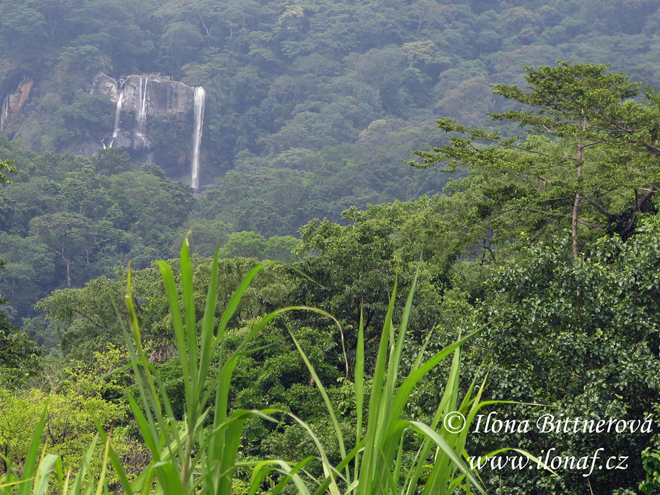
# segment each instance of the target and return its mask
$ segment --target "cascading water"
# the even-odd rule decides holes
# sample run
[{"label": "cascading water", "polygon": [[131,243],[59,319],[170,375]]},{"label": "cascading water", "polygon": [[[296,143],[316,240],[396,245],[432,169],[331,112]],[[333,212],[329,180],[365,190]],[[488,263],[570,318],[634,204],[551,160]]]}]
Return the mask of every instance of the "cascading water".
[{"label": "cascading water", "polygon": [[10,94],[8,94],[5,99],[3,103],[2,108],[0,115],[0,132],[3,132],[6,124],[9,122],[9,106]]},{"label": "cascading water", "polygon": [[117,102],[115,119],[112,140],[110,143],[109,147],[112,148],[114,141],[118,135],[120,128],[120,120],[121,108],[123,101],[124,92],[122,90],[119,95]]},{"label": "cascading water", "polygon": [[198,189],[199,185],[199,159],[203,125],[205,102],[205,90],[202,86],[195,88],[194,95],[194,122],[193,145],[192,173],[191,184],[193,189]]},{"label": "cascading water", "polygon": [[136,137],[140,139],[145,146],[146,144],[145,132],[146,130],[147,102],[148,86],[149,81],[148,77],[141,78],[139,85],[138,101],[140,105],[137,115],[136,121]]}]

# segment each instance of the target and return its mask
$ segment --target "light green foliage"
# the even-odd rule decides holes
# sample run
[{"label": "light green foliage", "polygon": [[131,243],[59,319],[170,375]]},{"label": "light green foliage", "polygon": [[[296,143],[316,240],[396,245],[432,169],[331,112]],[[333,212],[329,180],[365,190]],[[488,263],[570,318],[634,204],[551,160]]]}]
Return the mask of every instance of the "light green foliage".
[{"label": "light green foliage", "polygon": [[7,321],[7,317],[5,313],[0,313],[0,387],[12,389],[21,386],[32,376],[38,372],[40,367],[39,358],[43,353],[33,340],[29,340],[29,336]]},{"label": "light green foliage", "polygon": [[[278,483],[271,492],[277,494],[290,481],[301,494],[311,493],[302,478],[303,468],[315,459],[312,455],[296,463],[279,460],[241,461],[237,456],[245,420],[252,418],[274,421],[267,415],[277,410],[227,410],[232,375],[239,359],[254,352],[253,342],[277,316],[295,310],[303,310],[333,318],[324,311],[302,307],[282,308],[254,321],[252,325],[235,334],[237,346],[225,346],[226,327],[251,281],[265,265],[256,266],[239,285],[218,322],[215,317],[218,295],[218,260],[217,251],[211,268],[209,288],[200,329],[196,323],[192,267],[186,240],[179,265],[182,296],[180,300],[172,270],[165,262],[158,262],[167,295],[177,351],[174,361],[180,366],[185,398],[183,421],[177,421],[172,408],[172,399],[160,373],[150,365],[143,346],[133,299],[130,272],[127,283],[126,299],[130,329],[123,328],[141,405],[129,393],[128,400],[145,444],[151,454],[152,460],[131,482],[118,455],[120,451],[102,428],[109,418],[99,413],[95,420],[105,447],[100,466],[93,464],[95,440],[86,454],[80,458],[71,494],[78,495],[88,475],[87,489],[107,490],[113,478],[108,478],[107,463],[111,464],[124,491],[130,494],[153,488],[158,493],[170,494],[201,493],[231,493],[245,484],[233,482],[239,468],[250,468],[252,472],[248,493],[256,493],[268,478]],[[423,348],[402,383],[398,384],[402,353],[415,287],[413,281],[398,333],[393,332],[392,319],[396,297],[395,283],[381,335],[367,412],[365,408],[365,338],[362,319],[359,326],[353,389],[357,416],[355,447],[348,453],[332,404],[312,362],[321,357],[303,352],[300,339],[305,335],[289,330],[290,336],[325,402],[341,456],[339,464],[333,466],[314,431],[296,416],[290,415],[312,439],[320,454],[323,474],[316,482],[315,493],[380,493],[385,485],[391,493],[413,493],[419,485],[421,472],[432,457],[432,468],[424,483],[424,493],[452,493],[459,486],[473,486],[481,493],[486,494],[462,459],[467,432],[436,431],[443,416],[458,409],[471,420],[482,405],[479,392],[472,400],[472,386],[459,406],[458,399],[459,347],[476,336],[476,332],[450,345],[423,362]],[[420,379],[452,352],[454,357],[450,379],[431,426],[402,418],[410,394]],[[37,421],[36,411],[23,407],[38,423],[25,455],[22,492],[42,494],[54,469],[62,483],[62,470],[57,457],[50,454],[37,464],[38,442],[47,420],[45,411]],[[102,387],[82,374],[74,373],[71,382],[64,382],[62,393],[75,406],[77,394],[95,396]],[[407,430],[419,432],[423,440],[411,472],[405,476],[401,470],[403,437]],[[101,373],[121,355],[110,351],[99,366]],[[3,482],[12,482],[17,476],[6,465]],[[39,474],[34,481],[27,479],[36,467]],[[215,407],[209,408],[213,388],[215,392]],[[211,364],[220,369],[218,374],[211,373]],[[229,353],[225,356],[217,351],[226,349]],[[88,403],[88,412],[97,411]],[[0,482],[0,490],[10,486]],[[365,419],[366,435],[361,432]],[[91,477],[100,471],[99,478]]]},{"label": "light green foliage", "polygon": [[221,258],[232,258],[236,257],[264,259],[270,259],[285,262],[292,261],[294,258],[292,251],[298,247],[301,241],[291,236],[274,236],[267,239],[260,235],[253,232],[238,232],[231,235],[227,241],[223,246],[219,254]]},{"label": "light green foliage", "polygon": [[[75,363],[56,370],[46,369],[41,378],[41,387],[14,391],[0,390],[0,452],[2,456],[0,463],[0,474],[6,476],[8,468],[19,471],[27,464],[32,435],[46,406],[47,410],[44,420],[44,436],[40,439],[42,447],[63,459],[63,468],[76,476],[84,455],[97,433],[94,420],[109,429],[126,417],[126,406],[106,400],[105,396],[116,394],[121,387],[117,377],[106,381],[98,381],[102,375],[111,371],[121,363],[124,357],[117,348],[109,348],[103,354],[97,353],[90,364]],[[119,429],[112,440],[115,447],[123,456],[127,456],[132,448],[138,451],[142,448]],[[97,449],[91,461],[92,469],[99,470],[102,458],[102,449]],[[109,483],[117,483],[116,477],[110,475]]]},{"label": "light green foliage", "polygon": [[640,485],[639,489],[646,495],[652,494],[660,488],[660,451],[656,450],[652,450],[650,447],[642,453],[642,457],[645,471],[646,471],[646,479]]}]

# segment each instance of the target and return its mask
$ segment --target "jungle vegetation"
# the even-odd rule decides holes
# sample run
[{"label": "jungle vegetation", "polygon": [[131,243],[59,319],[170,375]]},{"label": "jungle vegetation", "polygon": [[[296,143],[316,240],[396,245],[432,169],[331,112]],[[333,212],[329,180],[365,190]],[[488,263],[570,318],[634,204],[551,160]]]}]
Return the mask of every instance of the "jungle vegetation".
[{"label": "jungle vegetation", "polygon": [[[44,91],[32,103],[38,110],[0,141],[0,255],[4,318],[0,318],[0,473],[7,483],[36,469],[40,451],[62,455],[63,475],[52,474],[51,489],[62,490],[70,467],[75,490],[144,491],[155,477],[181,494],[204,490],[226,493],[342,491],[408,493],[444,493],[555,494],[653,494],[660,490],[659,383],[660,224],[656,194],[660,181],[660,96],[655,92],[660,14],[654,1],[388,2],[316,2],[292,5],[276,2],[115,2],[3,0],[0,28],[8,69],[39,75]],[[100,70],[116,75],[159,71],[211,90],[206,174],[220,186],[199,196],[151,163],[137,170],[123,151],[109,148],[88,159],[65,152],[74,138],[107,118],[87,111],[82,82]],[[536,419],[545,414],[594,420],[652,421],[654,430],[596,434],[496,432],[453,437],[439,422],[449,411],[474,408],[503,420]],[[423,425],[431,425],[457,455],[481,456],[506,448],[582,458],[602,449],[601,458],[626,456],[626,469],[598,469],[587,476],[580,469],[482,469],[475,481]],[[387,402],[423,364],[443,356],[407,394],[401,411]],[[375,430],[372,413],[386,417],[393,410],[409,429],[399,437],[395,420]],[[380,434],[396,440],[396,452],[385,449]],[[378,472],[359,464],[376,466],[381,453],[388,464]],[[41,458],[44,469],[57,466],[56,456]],[[265,459],[284,459],[291,465],[257,464]],[[217,430],[228,417],[236,428]],[[215,472],[208,459],[226,468]]]}]

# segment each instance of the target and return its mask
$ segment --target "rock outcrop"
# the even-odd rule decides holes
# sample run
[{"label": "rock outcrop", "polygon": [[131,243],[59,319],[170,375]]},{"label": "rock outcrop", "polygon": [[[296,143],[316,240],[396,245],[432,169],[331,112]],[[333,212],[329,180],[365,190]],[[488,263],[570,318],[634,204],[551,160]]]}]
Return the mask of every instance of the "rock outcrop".
[{"label": "rock outcrop", "polygon": [[104,74],[95,77],[90,93],[109,96],[117,106],[113,135],[105,137],[106,146],[129,148],[140,150],[151,147],[154,141],[147,131],[147,125],[150,117],[159,116],[173,117],[190,125],[191,137],[194,126],[194,96],[195,88],[173,80],[166,76],[154,75],[132,75],[119,81]]},{"label": "rock outcrop", "polygon": [[2,104],[2,108],[0,111],[0,132],[4,132],[7,128],[9,124],[18,114],[20,110],[28,99],[34,84],[34,80],[24,77],[18,85],[16,90],[6,95]]},{"label": "rock outcrop", "polygon": [[[0,75],[0,133],[5,133],[11,138],[23,138],[29,148],[31,144],[36,152],[43,151],[42,142],[30,134],[30,119],[49,123],[55,114],[54,109],[44,111],[43,100],[55,102],[56,108],[64,108],[62,94],[79,91],[107,97],[113,102],[112,109],[106,104],[87,107],[97,111],[103,107],[103,124],[93,128],[74,129],[56,144],[56,151],[92,156],[101,148],[119,148],[128,151],[135,163],[153,162],[162,167],[169,176],[190,183],[195,189],[199,188],[204,155],[201,151],[205,101],[205,90],[201,87],[193,87],[158,74],[132,75],[116,79],[100,72],[91,82],[81,79],[40,81],[32,78],[24,70],[12,69]],[[73,99],[68,112],[84,112]]]},{"label": "rock outcrop", "polygon": [[203,88],[195,88],[159,75],[132,75],[119,80],[100,73],[93,82],[89,93],[108,96],[117,105],[112,135],[103,136],[101,141],[104,147],[119,147],[131,151],[134,156],[141,156],[147,161],[154,159],[158,164],[167,168],[167,164],[180,168],[182,160],[190,167],[192,187],[198,187],[199,161],[204,110],[202,98],[200,110],[200,94],[204,93]]}]

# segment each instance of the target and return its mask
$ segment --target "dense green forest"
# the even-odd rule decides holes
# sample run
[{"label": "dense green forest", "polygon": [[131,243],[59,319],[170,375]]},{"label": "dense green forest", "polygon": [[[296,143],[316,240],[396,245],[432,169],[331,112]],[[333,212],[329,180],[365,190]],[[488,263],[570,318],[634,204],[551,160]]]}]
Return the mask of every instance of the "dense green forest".
[{"label": "dense green forest", "polygon": [[[209,0],[167,1],[0,0],[0,101],[23,88],[29,96],[3,114],[0,157],[0,494],[16,492],[10,484],[34,469],[39,449],[62,456],[63,476],[58,476],[54,458],[50,490],[62,491],[70,469],[74,495],[83,490],[138,493],[223,493],[286,493],[478,493],[517,494],[624,495],[660,493],[660,220],[656,195],[660,181],[660,5],[653,0],[372,1],[304,2]],[[202,148],[202,190],[193,190],[180,172],[158,163],[138,163],[133,149],[111,148],[77,154],[90,139],[112,133],[116,106],[105,96],[90,94],[90,82],[101,72],[118,79],[134,74],[162,74],[207,91]],[[535,423],[545,415],[583,421],[625,421],[624,429],[589,433],[565,426],[548,433],[498,430],[476,434],[475,417],[462,438],[438,422],[450,413],[475,407],[484,418]],[[484,456],[504,448],[520,449],[535,457],[528,469],[486,467],[465,472],[469,456]],[[155,145],[175,157],[181,144],[159,120],[153,129]],[[390,410],[399,413],[409,429],[376,430]],[[464,337],[464,345],[436,366],[423,367]],[[586,459],[580,468],[551,464],[554,457]],[[383,405],[397,386],[407,391],[404,402]],[[283,459],[294,464],[265,469],[263,459]],[[431,425],[448,443],[437,442],[419,424]],[[219,430],[226,418],[237,429]],[[406,389],[407,375],[421,379]]]},{"label": "dense green forest", "polygon": [[[298,229],[314,218],[340,221],[344,209],[440,194],[449,177],[435,170],[424,172],[403,165],[413,151],[448,143],[433,120],[439,117],[457,118],[459,123],[502,128],[501,124],[488,119],[487,112],[506,111],[510,103],[491,94],[490,83],[522,84],[523,65],[553,65],[558,59],[611,64],[614,71],[623,70],[635,81],[656,85],[660,14],[654,1],[620,2],[415,2],[402,4],[383,2],[302,4],[296,7],[274,2],[91,2],[80,0],[44,2],[3,2],[0,29],[4,56],[0,73],[0,99],[4,99],[22,80],[34,81],[29,97],[3,131],[13,142],[0,141],[0,159],[14,160],[20,173],[2,193],[2,249],[10,257],[0,284],[10,306],[6,312],[15,324],[37,315],[31,306],[55,289],[80,286],[99,275],[110,276],[131,259],[135,267],[148,267],[153,259],[172,257],[186,232],[193,231],[193,250],[208,257],[219,234],[223,244],[233,232],[254,232],[279,244],[279,237],[298,236]],[[158,172],[137,180],[121,173],[133,173],[125,158],[113,154],[83,160],[60,155],[75,151],[77,143],[112,127],[115,107],[102,97],[87,94],[91,79],[101,71],[118,78],[135,73],[162,73],[192,85],[204,85],[208,93],[203,146],[202,182],[220,185],[199,198],[186,197],[184,188],[174,194],[175,183],[156,180]],[[83,229],[67,246],[52,247],[58,241],[47,228],[59,214],[66,214],[70,228]],[[156,133],[157,147],[180,146],[176,139]],[[289,251],[273,247],[264,252],[250,251],[256,257]],[[89,169],[109,179],[90,183]],[[503,125],[503,132],[515,135],[515,127]],[[81,195],[89,195],[94,205],[85,205]],[[166,228],[153,228],[164,218]],[[154,205],[167,201],[166,210]],[[162,213],[155,216],[148,205]]]}]

